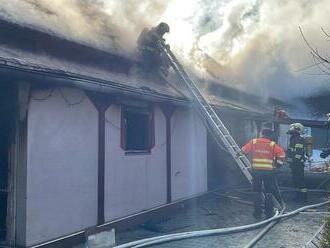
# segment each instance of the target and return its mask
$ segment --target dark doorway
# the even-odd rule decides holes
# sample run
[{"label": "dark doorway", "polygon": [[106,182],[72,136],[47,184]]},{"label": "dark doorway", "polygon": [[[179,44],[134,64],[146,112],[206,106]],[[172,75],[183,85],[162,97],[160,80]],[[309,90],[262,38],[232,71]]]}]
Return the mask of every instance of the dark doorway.
[{"label": "dark doorway", "polygon": [[10,159],[9,155],[9,151],[11,142],[13,135],[13,131],[16,106],[16,88],[14,84],[6,83],[0,81],[0,241],[4,241],[6,238],[7,216],[7,210],[8,188],[8,175]]},{"label": "dark doorway", "polygon": [[[210,133],[208,133],[207,140],[207,169],[208,189],[211,190],[218,188],[228,188],[240,185],[244,185],[246,182],[246,180],[241,172],[230,154],[226,150],[223,144],[220,148]],[[244,117],[240,115],[227,114],[220,112],[218,114],[220,115],[224,123],[235,140],[238,144],[240,146],[246,142],[244,128],[245,122],[241,121]]]},{"label": "dark doorway", "polygon": [[228,153],[224,151],[225,149],[219,147],[212,136],[208,133],[207,140],[207,163],[208,189],[213,190],[217,188],[225,188],[231,186],[236,182],[235,178],[240,174],[236,170],[236,166],[232,164],[234,163],[231,157]]}]

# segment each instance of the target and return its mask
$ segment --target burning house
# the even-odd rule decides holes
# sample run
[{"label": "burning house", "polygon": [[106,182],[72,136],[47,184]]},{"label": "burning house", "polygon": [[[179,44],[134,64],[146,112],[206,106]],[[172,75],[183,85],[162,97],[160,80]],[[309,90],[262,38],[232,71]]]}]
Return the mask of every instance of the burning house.
[{"label": "burning house", "polygon": [[[0,20],[0,67],[1,161],[0,224],[1,238],[6,244],[27,247],[54,244],[65,247],[66,242],[76,243],[83,242],[85,230],[101,228],[122,228],[139,223],[172,209],[190,199],[219,186],[240,181],[239,174],[226,152],[216,146],[204,125],[204,121],[192,106],[190,97],[175,79],[168,85],[135,77],[131,70],[140,63],[133,58],[112,54],[39,31]],[[209,84],[209,101],[216,109],[231,130],[237,141],[242,144],[248,139],[254,137],[265,122],[272,118],[272,111],[276,102],[265,103],[262,99],[219,84]],[[232,176],[229,183],[228,175]]]}]

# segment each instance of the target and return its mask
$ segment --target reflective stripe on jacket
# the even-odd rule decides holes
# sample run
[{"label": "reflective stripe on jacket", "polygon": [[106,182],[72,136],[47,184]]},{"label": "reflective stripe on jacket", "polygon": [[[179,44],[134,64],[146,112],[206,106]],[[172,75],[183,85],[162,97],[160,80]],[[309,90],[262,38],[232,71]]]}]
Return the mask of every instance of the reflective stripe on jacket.
[{"label": "reflective stripe on jacket", "polygon": [[306,160],[305,155],[306,151],[305,140],[302,136],[298,135],[300,136],[293,136],[290,138],[290,142],[287,153],[288,161],[288,162],[293,163],[298,163],[296,162],[302,163]]},{"label": "reflective stripe on jacket", "polygon": [[274,163],[276,158],[281,164],[285,159],[285,153],[283,149],[278,145],[274,142],[269,139],[265,138],[258,138],[250,141],[245,145],[242,147],[242,151],[246,154],[247,154],[251,153],[252,157],[252,166],[255,170],[262,171],[272,171],[274,167]]}]

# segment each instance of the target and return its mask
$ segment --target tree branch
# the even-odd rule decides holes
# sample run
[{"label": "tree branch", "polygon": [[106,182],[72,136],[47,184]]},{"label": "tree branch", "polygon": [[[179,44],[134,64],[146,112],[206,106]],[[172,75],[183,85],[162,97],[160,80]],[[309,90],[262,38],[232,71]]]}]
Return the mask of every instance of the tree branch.
[{"label": "tree branch", "polygon": [[330,36],[323,28],[322,26],[321,28],[322,32],[326,35],[326,37],[330,38]]},{"label": "tree branch", "polygon": [[[301,27],[299,25],[299,29],[302,37],[305,43],[310,50],[312,56],[315,64],[321,72],[327,75],[330,75],[330,62],[328,58],[324,56],[320,55],[317,48],[315,48],[309,43],[304,34]],[[323,28],[321,28],[325,35],[329,37],[328,35]]]}]

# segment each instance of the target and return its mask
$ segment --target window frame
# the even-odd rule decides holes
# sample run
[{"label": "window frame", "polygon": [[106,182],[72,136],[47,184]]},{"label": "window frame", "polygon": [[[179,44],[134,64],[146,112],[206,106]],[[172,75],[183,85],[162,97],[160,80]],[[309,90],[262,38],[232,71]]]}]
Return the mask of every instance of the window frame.
[{"label": "window frame", "polygon": [[[146,155],[151,154],[151,152],[155,145],[155,131],[154,110],[153,106],[149,106],[145,107],[138,106],[122,105],[121,108],[121,119],[120,138],[121,136],[120,144],[121,148],[125,151],[125,155]],[[139,150],[128,150],[127,147],[127,127],[125,115],[127,112],[136,113],[146,114],[149,116],[148,137],[148,142],[147,149]]]}]

